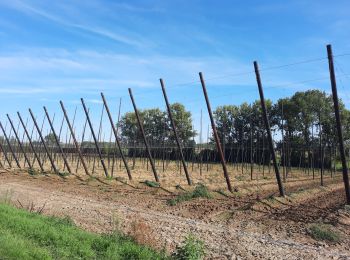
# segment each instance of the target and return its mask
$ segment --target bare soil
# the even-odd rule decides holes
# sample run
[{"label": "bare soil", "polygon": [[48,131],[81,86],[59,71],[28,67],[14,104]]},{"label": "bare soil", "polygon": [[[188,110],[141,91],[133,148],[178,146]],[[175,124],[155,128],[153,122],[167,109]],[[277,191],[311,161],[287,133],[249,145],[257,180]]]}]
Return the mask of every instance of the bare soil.
[{"label": "bare soil", "polygon": [[[339,174],[331,179],[328,175],[325,180],[326,186],[321,188],[318,181],[301,174],[288,180],[285,184],[288,195],[284,198],[278,197],[276,183],[272,178],[249,181],[233,179],[237,192],[223,194],[215,191],[222,188],[221,184],[217,186],[213,183],[208,184],[215,198],[209,199],[200,198],[169,206],[166,201],[185,191],[176,188],[169,180],[159,188],[151,188],[136,180],[132,182],[121,180],[73,176],[61,177],[51,174],[33,176],[24,171],[7,171],[3,170],[0,175],[0,196],[4,199],[8,198],[18,207],[28,207],[32,205],[37,209],[44,207],[43,214],[62,216],[70,216],[78,226],[93,232],[112,232],[117,229],[135,236],[135,223],[143,223],[144,231],[152,234],[153,239],[141,241],[159,249],[165,248],[170,254],[190,232],[205,241],[208,259],[350,259],[350,211],[344,208],[345,200],[343,185]],[[332,225],[341,235],[341,241],[337,243],[318,242],[311,238],[308,230],[312,223],[326,223]],[[181,187],[185,190],[191,189],[181,182]]]}]

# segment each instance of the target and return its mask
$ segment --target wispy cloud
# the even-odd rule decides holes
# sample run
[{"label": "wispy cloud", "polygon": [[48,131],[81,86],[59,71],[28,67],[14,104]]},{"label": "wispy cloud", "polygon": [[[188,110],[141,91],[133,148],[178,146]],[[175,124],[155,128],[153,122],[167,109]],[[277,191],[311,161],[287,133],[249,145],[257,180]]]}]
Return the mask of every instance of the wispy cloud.
[{"label": "wispy cloud", "polygon": [[132,12],[163,12],[164,10],[164,9],[158,6],[143,7],[130,4],[131,3],[113,3],[112,6],[117,7],[117,8]]},{"label": "wispy cloud", "polygon": [[4,5],[8,7],[29,15],[35,15],[70,28],[77,29],[81,31],[91,33],[95,35],[104,37],[114,41],[135,47],[141,48],[147,46],[151,45],[151,43],[143,38],[138,36],[131,37],[125,34],[121,34],[117,32],[115,27],[113,31],[86,23],[83,24],[81,23],[72,22],[69,17],[62,17],[51,13],[47,11],[29,4],[23,2],[19,0],[15,0],[11,1],[1,1],[0,4]]},{"label": "wispy cloud", "polygon": [[31,87],[27,86],[29,87],[18,88],[8,87],[1,87],[0,89],[0,93],[3,94],[19,94],[24,95],[33,94],[33,95],[41,93],[52,93],[63,92],[63,89],[57,88],[41,88]]}]

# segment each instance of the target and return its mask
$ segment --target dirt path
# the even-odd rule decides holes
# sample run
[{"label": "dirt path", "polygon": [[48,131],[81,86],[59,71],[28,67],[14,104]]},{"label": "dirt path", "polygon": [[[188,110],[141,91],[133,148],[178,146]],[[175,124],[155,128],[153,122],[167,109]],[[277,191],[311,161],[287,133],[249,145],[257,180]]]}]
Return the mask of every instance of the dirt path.
[{"label": "dirt path", "polygon": [[[331,247],[325,244],[307,241],[303,243],[287,237],[276,236],[276,232],[254,231],[248,227],[254,225],[254,219],[244,218],[243,213],[238,212],[235,219],[227,221],[215,221],[215,217],[223,213],[226,209],[215,209],[218,211],[205,221],[195,217],[184,217],[176,213],[176,209],[170,210],[159,200],[155,200],[159,207],[147,203],[149,199],[149,194],[137,191],[139,202],[132,201],[136,197],[127,195],[130,190],[123,190],[116,199],[112,196],[106,199],[92,187],[91,190],[84,185],[75,185],[64,181],[57,187],[57,180],[51,183],[49,179],[38,180],[17,176],[12,177],[7,174],[0,176],[0,194],[11,198],[13,202],[20,201],[22,205],[28,205],[32,203],[38,208],[44,206],[44,214],[63,216],[70,216],[77,225],[94,232],[111,232],[120,222],[120,228],[125,232],[130,232],[132,224],[136,221],[142,221],[153,229],[153,234],[159,246],[171,251],[181,242],[186,234],[192,233],[204,240],[208,249],[208,258],[213,259],[319,259],[350,259],[350,253],[345,251],[346,247]],[[283,209],[287,212],[286,216],[291,217],[293,206],[286,206],[278,211],[279,217],[283,214]],[[141,196],[145,196],[144,204],[140,206]],[[86,195],[78,191],[85,189]],[[259,215],[266,218],[266,214]],[[201,203],[200,199],[195,203]]]}]

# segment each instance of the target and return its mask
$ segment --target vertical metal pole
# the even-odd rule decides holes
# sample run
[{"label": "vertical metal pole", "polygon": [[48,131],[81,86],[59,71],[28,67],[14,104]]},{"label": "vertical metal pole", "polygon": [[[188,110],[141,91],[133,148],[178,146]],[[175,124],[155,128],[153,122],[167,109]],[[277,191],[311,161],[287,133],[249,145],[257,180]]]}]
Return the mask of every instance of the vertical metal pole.
[{"label": "vertical metal pole", "polygon": [[6,114],[7,117],[13,130],[15,136],[18,142],[18,144],[24,156],[24,158],[28,165],[31,170],[32,168],[32,166],[29,160],[25,151],[18,135],[16,130],[10,117],[9,118],[9,114]]},{"label": "vertical metal pole", "polygon": [[136,104],[134,100],[131,88],[128,89],[133,106],[138,123],[143,139],[146,149],[148,156],[153,172],[154,176],[156,181],[159,182],[159,177],[158,177],[156,169],[154,163],[149,146],[145,136],[145,134],[141,120],[137,109]]},{"label": "vertical metal pole", "polygon": [[105,98],[102,92],[101,95],[109,120],[114,134],[116,143],[125,167],[130,181],[131,180],[132,180],[131,172],[129,168],[128,164],[124,155],[121,148],[120,142],[118,138],[118,134],[113,121],[110,111]]},{"label": "vertical metal pole", "polygon": [[29,111],[29,112],[31,116],[35,126],[39,134],[39,136],[41,140],[47,155],[50,161],[52,167],[55,173],[56,171],[57,175],[59,172],[55,165],[55,164],[47,147],[45,143],[45,141],[42,135],[41,131],[31,110],[30,108]]},{"label": "vertical metal pole", "polygon": [[30,136],[25,125],[19,112],[17,112],[17,114],[22,125],[24,129],[25,133],[27,137],[32,150],[33,150],[34,155],[37,161],[42,172],[44,171],[44,169],[39,157],[35,150],[35,149]]},{"label": "vertical metal pole", "polygon": [[333,58],[332,49],[331,45],[327,45],[327,50],[329,66],[330,77],[332,89],[332,94],[333,98],[337,130],[338,136],[339,148],[342,164],[343,181],[344,183],[346,196],[347,204],[350,204],[350,191],[349,182],[348,171],[345,154],[343,137],[341,121],[339,109],[339,105],[336,81],[334,69]]},{"label": "vertical metal pole", "polygon": [[175,122],[174,122],[170,106],[166,92],[165,87],[163,80],[164,79],[160,79],[160,82],[163,94],[167,108],[169,117],[174,134],[175,139],[179,150],[180,156],[182,163],[183,167],[186,177],[188,185],[190,185],[192,184],[188,171],[186,163],[184,157],[182,147],[177,134]]},{"label": "vertical metal pole", "polygon": [[267,111],[265,103],[264,94],[259,71],[258,64],[255,60],[254,62],[254,66],[256,77],[260,98],[263,115],[264,122],[268,137],[269,145],[269,147],[273,162],[275,171],[276,179],[278,184],[280,196],[285,196],[285,193],[282,181],[281,180],[279,169],[277,163],[274,147],[271,132],[270,126],[267,115]]},{"label": "vertical metal pole", "polygon": [[97,151],[99,155],[100,160],[104,170],[105,176],[108,177],[108,171],[105,165],[104,160],[102,156],[101,151],[98,144],[98,141],[94,132],[93,127],[91,121],[89,117],[89,114],[84,102],[83,98],[81,98],[81,102],[85,113],[87,118],[88,123],[91,131],[91,133],[93,137]]},{"label": "vertical metal pole", "polygon": [[60,101],[60,104],[69,129],[75,145],[76,149],[78,152],[79,157],[84,169],[86,174],[90,176],[87,166],[84,159],[78,143],[76,139],[75,135],[68,117],[64,105],[62,101]]},{"label": "vertical metal pole", "polygon": [[60,144],[60,142],[53,126],[52,122],[50,118],[47,110],[45,106],[43,108],[44,110],[49,123],[50,127],[55,138],[56,143],[63,158],[65,164],[69,173],[72,173],[68,161],[64,152]]},{"label": "vertical metal pole", "polygon": [[215,139],[217,150],[219,154],[221,161],[222,166],[228,189],[230,192],[234,192],[233,191],[229,177],[226,165],[226,163],[222,149],[217,131],[212,113],[212,112],[209,100],[207,93],[205,84],[202,72],[200,72],[199,75],[204,95],[210,119],[214,137]]},{"label": "vertical metal pole", "polygon": [[15,160],[18,167],[18,168],[22,168],[21,167],[18,160],[16,156],[9,140],[6,133],[4,128],[3,127],[2,123],[0,121],[0,127],[2,130],[7,143],[9,147],[10,151],[13,156],[13,157]]}]

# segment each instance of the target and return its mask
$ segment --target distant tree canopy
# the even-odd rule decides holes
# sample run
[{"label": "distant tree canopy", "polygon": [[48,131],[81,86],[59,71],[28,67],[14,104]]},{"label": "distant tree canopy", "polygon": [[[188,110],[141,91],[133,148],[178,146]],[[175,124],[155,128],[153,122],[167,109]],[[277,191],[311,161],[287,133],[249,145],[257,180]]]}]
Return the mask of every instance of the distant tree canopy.
[{"label": "distant tree canopy", "polygon": [[[283,98],[274,103],[270,100],[266,100],[267,109],[272,133],[281,141],[277,142],[277,146],[281,145],[283,140],[291,146],[298,148],[321,144],[325,147],[333,147],[337,139],[332,96],[318,90],[310,90],[303,92],[297,92],[292,96],[288,98]],[[214,111],[214,117],[218,132],[219,137],[223,145],[227,147],[240,145],[246,146],[252,143],[255,147],[264,145],[267,147],[266,131],[262,117],[260,102],[259,100],[251,104],[245,103],[238,106],[234,105],[225,105],[217,107]],[[146,135],[147,140],[153,145],[168,144],[174,145],[174,136],[168,116],[167,112],[157,108],[153,109],[139,110]],[[177,103],[170,105],[181,142],[185,145],[191,144],[197,133],[193,128],[192,123],[191,113],[185,109],[184,105]],[[119,127],[122,139],[125,143],[132,144],[137,144],[142,143],[142,138],[134,112],[129,112],[122,117]],[[344,133],[344,138],[346,143],[350,144],[350,112],[346,108],[340,99],[340,107]],[[280,135],[283,130],[283,139]]]},{"label": "distant tree canopy", "polygon": [[44,137],[45,143],[49,145],[53,145],[57,143],[56,142],[55,135],[52,133],[50,133]]},{"label": "distant tree canopy", "polygon": [[[284,138],[294,145],[303,145],[307,146],[313,143],[319,143],[322,137],[322,144],[326,146],[332,146],[336,143],[335,120],[332,96],[318,90],[311,90],[304,92],[297,92],[292,97],[280,99],[274,104],[269,100],[266,101],[268,113],[270,120],[270,125],[273,132],[279,131],[284,133]],[[254,143],[258,141],[258,138],[266,138],[266,134],[265,127],[262,120],[260,101],[256,101],[251,105],[244,103],[239,106],[230,105],[220,106],[214,111],[215,119],[220,138],[226,145],[245,142],[249,142],[252,137]],[[350,142],[350,112],[345,107],[342,101],[340,101],[340,107],[344,132],[344,137],[346,142]]]},{"label": "distant tree canopy", "polygon": [[[153,109],[138,110],[141,119],[147,140],[151,145],[158,145],[160,146],[164,144],[173,145],[175,139],[170,120],[167,111],[163,111],[158,108]],[[193,142],[192,139],[196,136],[196,131],[193,129],[191,113],[185,109],[184,105],[179,103],[175,103],[170,106],[180,141],[185,145],[189,145]],[[131,145],[139,144],[143,142],[142,136],[137,121],[136,116],[134,112],[128,112],[120,119],[119,128],[121,132],[121,136],[123,141]]]}]

